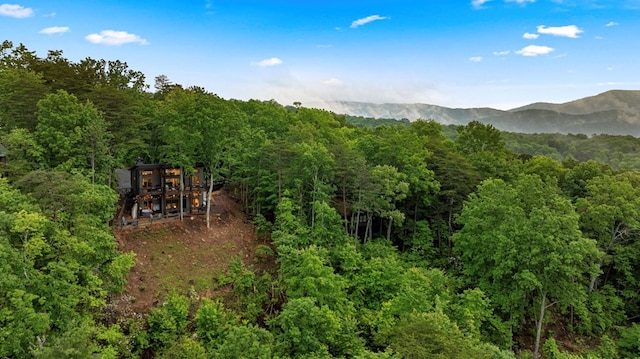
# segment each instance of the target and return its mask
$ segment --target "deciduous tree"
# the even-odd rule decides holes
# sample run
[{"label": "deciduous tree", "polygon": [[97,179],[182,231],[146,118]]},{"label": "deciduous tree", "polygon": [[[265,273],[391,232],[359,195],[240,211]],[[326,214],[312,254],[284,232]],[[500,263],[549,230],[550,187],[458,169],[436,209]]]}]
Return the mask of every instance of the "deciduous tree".
[{"label": "deciduous tree", "polygon": [[479,187],[477,194],[471,195],[458,220],[464,227],[454,235],[455,248],[462,260],[467,278],[491,297],[497,309],[510,317],[513,326],[518,326],[532,306],[537,305],[538,309],[535,318],[536,328],[535,353],[537,357],[546,309],[557,302],[562,307],[573,305],[583,305],[586,298],[586,289],[582,280],[585,275],[592,275],[598,272],[597,262],[601,254],[593,241],[583,237],[578,226],[578,217],[570,201],[559,195],[557,187],[553,184],[543,182],[538,176],[521,175],[513,185],[497,179],[487,180]]}]

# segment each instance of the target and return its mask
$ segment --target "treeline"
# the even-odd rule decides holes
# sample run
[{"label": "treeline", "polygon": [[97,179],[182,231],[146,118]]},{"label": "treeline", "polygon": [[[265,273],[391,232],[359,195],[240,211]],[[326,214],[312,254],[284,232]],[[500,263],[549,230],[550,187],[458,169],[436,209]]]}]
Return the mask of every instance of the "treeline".
[{"label": "treeline", "polygon": [[[0,54],[0,142],[7,148],[0,193],[0,357],[209,358],[344,357],[369,358],[508,358],[544,355],[549,358],[625,358],[639,355],[640,281],[640,174],[592,160],[520,155],[508,148],[504,133],[475,121],[455,128],[455,137],[435,121],[417,121],[404,126],[380,126],[370,129],[348,125],[346,117],[318,109],[284,107],[272,101],[225,100],[200,88],[184,88],[158,75],[154,93],[144,87],[144,76],[121,62],[86,59],[74,64],[54,50],[42,59],[22,46],[4,42]],[[133,254],[120,254],[106,222],[115,215],[114,169],[133,165],[137,157],[189,169],[202,162],[210,181],[224,179],[254,221],[260,234],[272,240],[274,253],[267,247],[260,250],[278,262],[277,272],[263,272],[237,261],[226,275],[234,300],[207,300],[191,293],[173,293],[144,316],[115,317],[109,303],[123,288],[124,275],[133,262]]]},{"label": "treeline", "polygon": [[369,117],[357,116],[346,115],[346,123],[359,127],[368,128],[374,128],[378,126],[384,125],[389,126],[396,126],[398,125],[407,126],[411,123],[408,119],[404,118],[400,120],[383,118],[373,118]]},{"label": "treeline", "polygon": [[[616,170],[640,170],[640,138],[629,135],[590,134],[530,133],[517,133],[500,131],[508,149],[518,154],[533,156],[542,155],[560,161],[575,161],[582,162],[593,160],[607,165]],[[390,119],[376,119],[359,116],[346,116],[346,122],[357,127],[374,128],[381,125],[394,126],[409,126],[410,122],[405,119],[400,120]],[[446,137],[455,141],[457,134],[456,129],[458,125],[447,125],[443,127],[443,132]]]},{"label": "treeline", "polygon": [[640,137],[600,134],[594,134],[590,136],[583,134],[530,134],[502,133],[508,148],[518,153],[532,155],[543,155],[561,161],[573,161],[582,162],[593,160],[607,165],[616,170],[640,170]]}]

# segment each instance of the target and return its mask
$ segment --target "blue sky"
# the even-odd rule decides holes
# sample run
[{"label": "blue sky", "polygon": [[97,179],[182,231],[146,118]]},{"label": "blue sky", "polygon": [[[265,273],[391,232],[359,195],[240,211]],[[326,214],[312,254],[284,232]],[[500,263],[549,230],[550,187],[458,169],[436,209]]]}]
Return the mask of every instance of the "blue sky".
[{"label": "blue sky", "polygon": [[155,76],[164,74],[173,82],[188,86],[200,86],[225,98],[275,100],[284,105],[299,101],[308,106],[331,100],[344,100],[383,103],[425,103],[453,107],[490,107],[507,109],[538,101],[560,103],[614,89],[640,89],[640,0],[355,0],[289,1],[233,0],[137,1],[21,0],[5,3],[0,0],[0,32],[2,39],[24,44],[40,56],[46,56],[46,50],[61,50],[72,62],[87,58],[127,61],[130,68],[144,72],[151,87]]}]

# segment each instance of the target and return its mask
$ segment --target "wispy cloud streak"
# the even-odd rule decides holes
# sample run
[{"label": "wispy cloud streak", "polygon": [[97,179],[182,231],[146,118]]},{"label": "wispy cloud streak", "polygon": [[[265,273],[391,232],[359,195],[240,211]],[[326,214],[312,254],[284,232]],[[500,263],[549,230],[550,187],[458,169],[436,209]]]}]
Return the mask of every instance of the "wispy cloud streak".
[{"label": "wispy cloud streak", "polygon": [[65,27],[53,26],[55,27],[51,27],[45,28],[39,31],[39,33],[49,35],[65,33],[69,31],[70,29],[69,27]]},{"label": "wispy cloud streak", "polygon": [[352,22],[351,26],[349,27],[354,29],[363,25],[376,21],[389,19],[389,18],[385,16],[376,15],[372,15],[367,17],[358,19]]},{"label": "wispy cloud streak", "polygon": [[521,55],[524,56],[531,57],[548,54],[554,51],[554,49],[550,47],[546,46],[530,45],[525,47],[520,50],[516,51],[516,53]]},{"label": "wispy cloud streak", "polygon": [[275,57],[270,58],[266,59],[256,62],[252,63],[252,65],[262,67],[268,67],[280,65],[284,62],[279,58]]},{"label": "wispy cloud streak", "polygon": [[137,43],[141,45],[146,45],[148,44],[147,40],[143,39],[138,35],[129,33],[125,31],[104,30],[99,33],[94,33],[86,36],[85,39],[90,42],[96,44],[101,44],[113,46],[114,45],[121,45],[129,43]]}]

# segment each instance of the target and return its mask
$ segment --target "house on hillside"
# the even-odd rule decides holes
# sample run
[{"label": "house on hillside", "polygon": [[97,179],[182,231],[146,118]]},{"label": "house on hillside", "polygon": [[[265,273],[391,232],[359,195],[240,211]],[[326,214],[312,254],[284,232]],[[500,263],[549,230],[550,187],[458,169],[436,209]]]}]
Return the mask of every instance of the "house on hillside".
[{"label": "house on hillside", "polygon": [[193,172],[181,174],[181,169],[167,164],[146,164],[139,160],[136,165],[127,170],[117,170],[118,192],[126,199],[124,206],[127,210],[131,210],[132,218],[143,217],[160,216],[164,217],[178,215],[180,208],[180,180],[184,177],[184,189],[182,199],[184,213],[189,214],[205,213],[207,188],[204,177],[204,170],[202,166],[196,166]]}]

